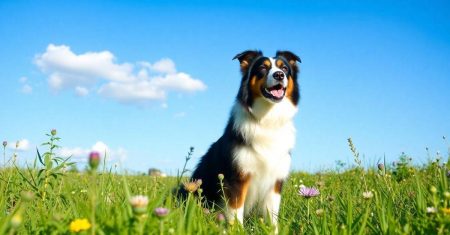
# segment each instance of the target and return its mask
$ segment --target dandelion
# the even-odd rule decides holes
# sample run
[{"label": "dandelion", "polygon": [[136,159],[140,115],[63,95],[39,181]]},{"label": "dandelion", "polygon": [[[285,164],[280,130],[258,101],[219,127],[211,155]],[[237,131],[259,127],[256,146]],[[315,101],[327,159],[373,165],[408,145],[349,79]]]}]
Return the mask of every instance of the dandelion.
[{"label": "dandelion", "polygon": [[21,215],[18,213],[16,214],[12,217],[10,221],[11,227],[15,228],[19,227],[22,222],[22,220],[23,220]]},{"label": "dandelion", "polygon": [[129,201],[132,207],[133,212],[137,215],[141,215],[145,213],[146,213],[149,200],[147,196],[142,195],[139,195],[131,197]]},{"label": "dandelion", "polygon": [[183,183],[184,188],[187,192],[192,193],[196,191],[198,191],[196,190],[200,188],[198,187],[202,184],[202,180],[200,178],[199,180],[188,182]]},{"label": "dandelion", "polygon": [[364,199],[371,199],[373,196],[373,192],[371,191],[366,191],[362,193]]},{"label": "dandelion", "polygon": [[87,230],[90,228],[91,228],[91,226],[90,222],[86,219],[76,219],[70,223],[70,231],[73,232],[79,232]]},{"label": "dandelion", "polygon": [[433,214],[437,212],[437,209],[433,207],[427,207],[426,209],[426,213],[429,214]]},{"label": "dandelion", "polygon": [[92,151],[89,155],[89,165],[92,170],[96,170],[99,165],[100,161],[100,154],[98,152],[94,151]]},{"label": "dandelion", "polygon": [[169,212],[169,209],[163,207],[159,207],[154,209],[154,213],[157,217],[162,218],[166,216]]},{"label": "dandelion", "polygon": [[299,195],[304,197],[308,199],[316,196],[320,195],[320,193],[318,189],[313,187],[309,188],[310,187],[301,187],[299,190]]},{"label": "dandelion", "polygon": [[442,213],[445,215],[450,215],[450,208],[441,208]]}]

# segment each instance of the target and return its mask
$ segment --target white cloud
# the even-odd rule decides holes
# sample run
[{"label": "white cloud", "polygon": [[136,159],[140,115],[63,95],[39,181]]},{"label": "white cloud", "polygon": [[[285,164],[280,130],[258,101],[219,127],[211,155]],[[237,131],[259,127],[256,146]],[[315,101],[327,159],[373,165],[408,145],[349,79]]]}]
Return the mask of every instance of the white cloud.
[{"label": "white cloud", "polygon": [[76,54],[67,46],[50,44],[44,53],[36,55],[34,62],[42,72],[48,75],[48,84],[53,91],[72,90],[79,96],[83,96],[88,95],[90,90],[106,98],[109,98],[124,103],[142,103],[154,101],[164,101],[167,97],[169,92],[174,91],[182,93],[191,93],[204,90],[208,87],[200,80],[192,78],[189,74],[182,72],[177,72],[175,64],[171,59],[167,58],[162,59],[152,64],[145,61],[137,63],[124,63],[120,64],[116,62],[116,58],[110,51],[91,52],[87,52],[83,54]]},{"label": "white cloud", "polygon": [[76,88],[75,86],[75,94],[78,96],[87,96],[89,94],[89,90],[86,88],[81,86],[77,86]]},{"label": "white cloud", "polygon": [[185,112],[179,112],[175,114],[174,113],[174,118],[182,118],[186,116],[188,114]]},{"label": "white cloud", "polygon": [[29,140],[25,139],[21,139],[23,140],[19,140],[14,143],[8,143],[8,148],[13,150],[22,151],[28,151],[30,148],[30,144]]},{"label": "white cloud", "polygon": [[107,161],[117,161],[122,162],[126,160],[127,156],[127,152],[124,148],[120,147],[116,149],[112,149],[108,147],[105,143],[101,141],[97,141],[91,148],[73,147],[75,148],[63,147],[58,150],[58,154],[63,157],[67,157],[72,156],[72,159],[79,162],[87,162],[90,152],[95,151],[99,152],[101,157],[106,156]]},{"label": "white cloud", "polygon": [[25,94],[29,94],[32,93],[33,88],[28,83],[28,78],[24,76],[19,78],[19,81],[22,85],[21,92]]},{"label": "white cloud", "polygon": [[21,92],[25,94],[29,94],[32,93],[32,89],[33,90],[31,86],[28,84],[24,84],[21,89]]}]

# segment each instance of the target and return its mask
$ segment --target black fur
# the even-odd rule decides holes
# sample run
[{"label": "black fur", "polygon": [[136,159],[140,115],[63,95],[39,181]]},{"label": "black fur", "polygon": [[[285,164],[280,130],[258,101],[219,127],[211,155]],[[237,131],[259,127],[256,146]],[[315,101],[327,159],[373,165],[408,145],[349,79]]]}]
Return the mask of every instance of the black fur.
[{"label": "black fur", "polygon": [[[201,179],[202,183],[201,187],[208,202],[213,203],[221,203],[223,194],[227,195],[231,192],[235,191],[242,181],[242,176],[240,171],[233,161],[233,149],[238,146],[243,145],[249,145],[252,143],[246,143],[241,133],[233,128],[234,124],[234,118],[232,113],[222,136],[214,143],[211,146],[207,152],[201,159],[191,177],[191,181]],[[234,59],[238,59],[241,64],[242,79],[236,100],[244,107],[251,107],[253,103],[253,98],[249,89],[249,80],[257,71],[257,67],[268,57],[263,57],[262,51],[246,51],[235,56]],[[290,52],[284,51],[278,51],[276,57],[284,60],[286,65],[289,65],[289,71],[294,81],[294,91],[291,100],[296,106],[299,100],[297,77],[298,68],[295,62],[301,60],[297,56]],[[220,192],[221,188],[219,183],[218,174],[224,174],[224,181],[225,192]],[[290,63],[292,59],[295,63]],[[282,186],[282,181],[280,187]]]}]

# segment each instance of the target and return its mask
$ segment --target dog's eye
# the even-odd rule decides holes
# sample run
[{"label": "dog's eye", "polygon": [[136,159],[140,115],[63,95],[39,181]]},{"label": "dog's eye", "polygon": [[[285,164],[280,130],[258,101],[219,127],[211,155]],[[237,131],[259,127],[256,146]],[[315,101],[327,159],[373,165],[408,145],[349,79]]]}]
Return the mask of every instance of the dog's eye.
[{"label": "dog's eye", "polygon": [[267,69],[265,65],[261,65],[261,67],[260,65],[258,69],[260,70],[258,71],[265,72],[267,71]]},{"label": "dog's eye", "polygon": [[281,69],[283,70],[283,72],[287,73],[289,69],[288,68],[285,64]]}]

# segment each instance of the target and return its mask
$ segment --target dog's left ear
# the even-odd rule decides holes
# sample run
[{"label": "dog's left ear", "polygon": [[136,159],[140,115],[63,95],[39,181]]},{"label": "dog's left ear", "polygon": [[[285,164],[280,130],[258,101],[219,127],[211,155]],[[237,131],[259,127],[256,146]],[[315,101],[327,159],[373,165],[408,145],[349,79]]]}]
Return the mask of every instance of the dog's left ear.
[{"label": "dog's left ear", "polygon": [[296,72],[298,71],[297,60],[300,64],[301,62],[301,61],[300,57],[289,51],[277,51],[276,54],[277,57],[283,57],[288,60],[289,64],[293,67]]},{"label": "dog's left ear", "polygon": [[232,60],[237,59],[239,60],[242,74],[244,75],[247,73],[248,69],[253,61],[255,59],[263,55],[261,51],[253,50],[248,50],[246,51],[245,51],[236,55]]}]

